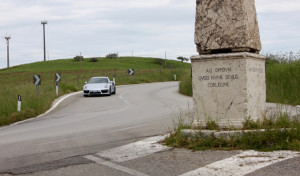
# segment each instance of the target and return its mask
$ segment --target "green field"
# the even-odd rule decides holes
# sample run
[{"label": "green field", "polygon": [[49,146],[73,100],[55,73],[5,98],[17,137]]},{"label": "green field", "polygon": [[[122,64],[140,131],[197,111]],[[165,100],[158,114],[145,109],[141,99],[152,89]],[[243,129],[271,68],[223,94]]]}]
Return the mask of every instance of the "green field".
[{"label": "green field", "polygon": [[[34,117],[44,112],[50,108],[51,104],[56,97],[55,90],[55,73],[61,73],[61,80],[59,92],[59,96],[71,92],[82,90],[85,81],[94,76],[107,76],[111,78],[116,75],[116,85],[144,83],[170,81],[174,80],[174,76],[175,72],[177,76],[177,80],[179,80],[190,72],[190,64],[172,60],[164,60],[156,58],[124,57],[120,57],[117,59],[97,58],[98,62],[90,62],[90,58],[84,59],[82,62],[69,59],[41,62],[23,65],[0,70],[0,126],[10,124],[14,122]],[[39,92],[37,95],[36,87],[33,83],[33,75],[41,75],[42,84],[39,88]],[[17,98],[19,93],[22,97],[22,111],[17,113]],[[128,76],[128,71],[129,67],[135,69],[135,76]]]}]

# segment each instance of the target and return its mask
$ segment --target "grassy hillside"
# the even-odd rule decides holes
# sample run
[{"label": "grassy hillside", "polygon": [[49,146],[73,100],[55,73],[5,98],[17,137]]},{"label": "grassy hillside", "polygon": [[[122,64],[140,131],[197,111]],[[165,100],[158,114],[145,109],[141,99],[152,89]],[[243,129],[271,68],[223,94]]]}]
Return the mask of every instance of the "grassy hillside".
[{"label": "grassy hillside", "polygon": [[[173,76],[175,72],[178,79],[190,72],[190,64],[171,60],[166,60],[166,66],[164,60],[154,58],[120,57],[119,59],[97,58],[98,62],[90,62],[90,57],[81,62],[77,62],[72,59],[59,60],[27,64],[0,70],[0,125],[6,125],[18,121],[36,116],[46,111],[56,97],[55,92],[55,73],[60,73],[62,80],[60,84],[59,96],[70,92],[82,90],[85,81],[88,81],[89,78],[93,76],[109,76],[111,79],[116,73],[116,81],[117,85],[126,84],[145,83],[154,82],[171,81],[175,78]],[[41,75],[42,84],[38,95],[36,92],[36,88],[33,83],[33,75],[36,74]],[[22,97],[22,111],[17,113],[17,97],[19,93]],[[128,68],[132,68],[135,69],[135,76],[128,76]]]}]

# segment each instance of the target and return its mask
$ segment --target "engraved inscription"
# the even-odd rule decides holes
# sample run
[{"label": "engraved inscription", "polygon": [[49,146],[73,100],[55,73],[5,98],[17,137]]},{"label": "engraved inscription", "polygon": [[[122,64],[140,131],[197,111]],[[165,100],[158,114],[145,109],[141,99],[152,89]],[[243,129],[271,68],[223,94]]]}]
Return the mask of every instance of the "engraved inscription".
[{"label": "engraved inscription", "polygon": [[[222,68],[210,68],[206,69],[206,75],[202,75],[198,77],[198,80],[202,82],[207,82],[207,86],[212,88],[215,87],[230,87],[230,82],[228,81],[232,81],[238,79],[239,79],[239,75],[230,73],[231,71],[232,73],[232,68],[230,67],[226,67]],[[212,74],[214,75],[211,75]]]},{"label": "engraved inscription", "polygon": [[263,68],[251,67],[250,66],[249,71],[252,72],[263,73],[264,72]]}]

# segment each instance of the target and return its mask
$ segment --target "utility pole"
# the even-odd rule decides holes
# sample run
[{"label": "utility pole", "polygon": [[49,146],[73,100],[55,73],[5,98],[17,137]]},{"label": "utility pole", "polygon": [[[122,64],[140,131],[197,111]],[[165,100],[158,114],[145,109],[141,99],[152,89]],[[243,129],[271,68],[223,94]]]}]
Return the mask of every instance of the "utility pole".
[{"label": "utility pole", "polygon": [[165,52],[165,70],[166,68],[166,50]]},{"label": "utility pole", "polygon": [[7,68],[9,68],[9,41],[11,38],[12,37],[7,35],[4,37],[7,41]]},{"label": "utility pole", "polygon": [[44,48],[44,61],[46,61],[46,49],[45,36],[45,24],[47,24],[47,21],[45,20],[43,21],[41,21],[41,23],[43,26],[43,34]]}]

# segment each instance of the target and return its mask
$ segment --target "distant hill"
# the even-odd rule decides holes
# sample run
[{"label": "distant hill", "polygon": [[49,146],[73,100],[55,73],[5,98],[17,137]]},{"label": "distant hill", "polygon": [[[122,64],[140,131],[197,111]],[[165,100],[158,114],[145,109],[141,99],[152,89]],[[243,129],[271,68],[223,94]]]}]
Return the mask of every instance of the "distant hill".
[{"label": "distant hill", "polygon": [[[48,110],[56,97],[55,88],[55,73],[61,73],[61,79],[59,91],[59,96],[63,95],[67,93],[82,90],[85,81],[88,81],[89,78],[93,76],[107,76],[112,79],[115,75],[117,85],[126,84],[148,83],[152,82],[173,81],[174,79],[174,75],[175,73],[178,81],[190,72],[191,64],[172,60],[166,60],[158,58],[128,57],[122,57],[110,59],[108,58],[95,58],[86,58],[82,61],[76,61],[73,59],[65,59],[27,64],[17,66],[6,69],[0,69],[0,126],[10,124],[14,122],[34,117]],[[41,86],[37,87],[33,84],[33,75],[41,75]],[[17,98],[19,93],[22,97],[22,112],[17,112]],[[128,76],[128,69],[134,69],[135,73],[134,76]]]}]

